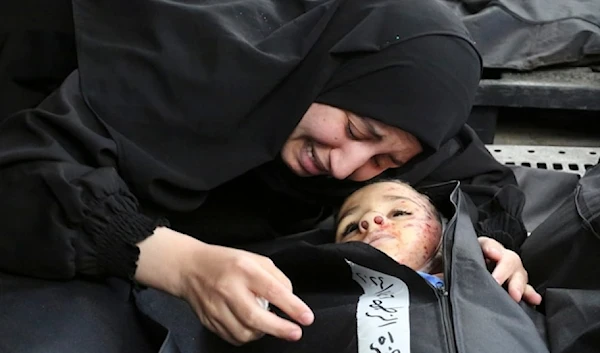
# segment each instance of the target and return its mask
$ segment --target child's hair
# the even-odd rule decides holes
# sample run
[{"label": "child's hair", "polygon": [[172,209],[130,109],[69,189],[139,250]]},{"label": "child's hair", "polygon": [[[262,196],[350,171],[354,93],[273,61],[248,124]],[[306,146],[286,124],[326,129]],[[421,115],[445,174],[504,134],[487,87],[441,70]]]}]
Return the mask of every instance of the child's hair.
[{"label": "child's hair", "polygon": [[[363,188],[370,185],[382,183],[386,182],[390,182],[399,184],[409,188],[415,190],[419,196],[425,203],[429,208],[429,209],[436,217],[438,221],[442,226],[443,229],[444,223],[440,213],[435,206],[429,197],[415,189],[409,184],[399,179],[391,178],[380,178],[382,179],[373,180],[366,183],[360,188]],[[335,209],[334,214],[333,214],[336,226],[339,222],[339,212],[343,203],[339,207]],[[344,204],[348,198],[350,195],[344,200]],[[358,188],[355,192],[359,190]]]}]

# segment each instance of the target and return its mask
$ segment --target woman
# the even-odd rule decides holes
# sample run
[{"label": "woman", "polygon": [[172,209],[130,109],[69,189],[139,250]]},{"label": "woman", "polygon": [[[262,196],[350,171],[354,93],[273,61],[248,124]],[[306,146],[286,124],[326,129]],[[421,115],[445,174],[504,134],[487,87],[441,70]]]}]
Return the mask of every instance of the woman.
[{"label": "woman", "polygon": [[[265,333],[294,341],[301,337],[301,326],[266,311],[256,304],[256,297],[264,297],[303,326],[313,322],[311,309],[293,295],[289,281],[267,258],[228,247],[310,228],[325,217],[321,204],[333,203],[350,188],[391,168],[411,182],[433,180],[443,161],[447,170],[451,157],[474,162],[472,154],[484,161],[472,169],[454,168],[447,177],[478,184],[477,174],[496,173],[477,187],[476,197],[515,179],[491,159],[464,128],[480,75],[480,60],[464,28],[448,9],[434,0],[374,1],[335,0],[270,2],[221,1],[192,4],[182,1],[103,1],[75,0],[73,6],[79,68],[36,109],[12,116],[0,126],[0,196],[3,201],[0,223],[5,227],[0,254],[0,268],[6,272],[55,279],[118,276],[182,297],[192,306],[204,325],[235,345],[252,340]],[[525,272],[511,263],[503,277],[524,288]],[[297,210],[294,218],[280,218],[281,207]],[[459,147],[454,136],[459,135],[470,145]],[[268,214],[256,201],[269,202]]]}]

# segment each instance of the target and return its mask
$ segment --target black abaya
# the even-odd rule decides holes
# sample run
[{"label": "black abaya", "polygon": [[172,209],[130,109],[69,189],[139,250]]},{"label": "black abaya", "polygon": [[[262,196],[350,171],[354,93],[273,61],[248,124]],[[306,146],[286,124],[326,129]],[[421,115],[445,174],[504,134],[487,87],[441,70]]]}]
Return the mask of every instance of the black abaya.
[{"label": "black abaya", "polygon": [[[74,0],[73,7],[79,69],[70,75],[59,90],[45,100],[38,108],[15,115],[0,125],[0,196],[5,202],[0,217],[4,230],[0,251],[0,268],[14,273],[50,278],[72,278],[77,275],[133,277],[138,253],[135,244],[151,234],[157,225],[168,223],[159,216],[168,215],[184,222],[202,212],[210,191],[277,159],[280,148],[311,103],[319,101],[358,112],[410,132],[420,140],[429,155],[454,136],[465,123],[479,78],[481,62],[464,27],[445,5],[434,0],[384,0],[364,2],[355,0],[237,1],[201,2],[151,0],[105,1]],[[210,243],[219,236],[191,228],[188,233]],[[362,88],[365,97],[357,97],[356,84]]]}]

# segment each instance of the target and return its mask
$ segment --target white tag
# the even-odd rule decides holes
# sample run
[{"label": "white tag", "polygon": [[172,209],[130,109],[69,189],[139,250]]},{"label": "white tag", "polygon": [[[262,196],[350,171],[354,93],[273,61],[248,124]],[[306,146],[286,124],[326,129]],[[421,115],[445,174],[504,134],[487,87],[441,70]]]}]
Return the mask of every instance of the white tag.
[{"label": "white tag", "polygon": [[353,272],[353,279],[364,289],[364,294],[360,296],[357,307],[357,319],[358,353],[410,353],[409,293],[408,287],[402,280],[356,264],[346,260]]}]

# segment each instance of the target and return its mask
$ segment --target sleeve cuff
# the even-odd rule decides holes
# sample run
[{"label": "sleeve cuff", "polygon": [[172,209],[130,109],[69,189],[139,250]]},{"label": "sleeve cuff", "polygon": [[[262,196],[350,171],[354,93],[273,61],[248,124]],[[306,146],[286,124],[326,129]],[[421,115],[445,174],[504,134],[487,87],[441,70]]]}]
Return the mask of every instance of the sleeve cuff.
[{"label": "sleeve cuff", "polygon": [[153,219],[138,212],[137,202],[131,196],[115,194],[110,196],[102,201],[97,213],[90,214],[84,227],[84,232],[91,236],[93,249],[89,249],[95,255],[90,263],[82,269],[84,274],[94,275],[115,276],[129,279],[133,279],[137,266],[139,255],[139,249],[136,244],[153,234],[156,227],[168,226],[169,222],[163,218]]}]

